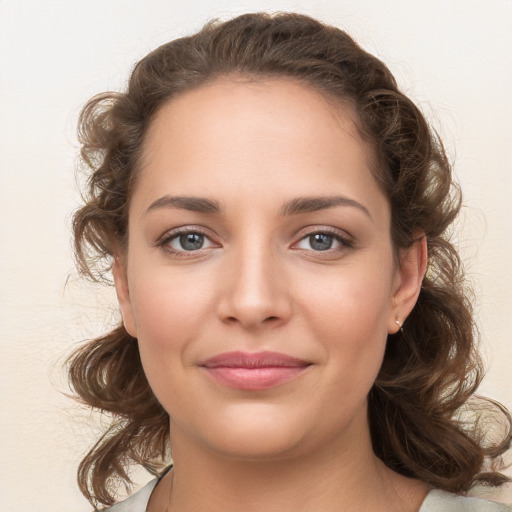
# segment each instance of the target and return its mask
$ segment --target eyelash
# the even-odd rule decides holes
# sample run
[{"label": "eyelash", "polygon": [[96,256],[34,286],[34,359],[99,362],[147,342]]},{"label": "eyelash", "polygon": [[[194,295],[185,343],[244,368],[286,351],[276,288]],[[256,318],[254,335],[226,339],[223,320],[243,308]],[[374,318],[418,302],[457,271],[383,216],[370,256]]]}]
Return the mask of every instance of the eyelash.
[{"label": "eyelash", "polygon": [[188,227],[186,228],[177,228],[169,232],[166,232],[157,243],[156,246],[160,247],[165,252],[173,256],[182,257],[190,257],[190,255],[197,255],[201,253],[203,249],[202,246],[200,249],[187,251],[188,250],[176,250],[170,246],[170,242],[180,237],[192,234],[196,234],[201,236],[212,244],[215,245],[207,234],[199,228],[195,227]]},{"label": "eyelash", "polygon": [[[290,247],[295,250],[302,250],[308,252],[312,252],[316,255],[329,254],[354,247],[354,241],[350,238],[346,236],[342,236],[338,230],[327,228],[312,229],[312,230],[302,235],[300,239]],[[155,245],[159,247],[168,254],[179,257],[189,257],[193,255],[201,254],[204,249],[209,249],[210,247],[204,248],[202,247],[196,250],[176,250],[170,246],[170,242],[184,236],[191,234],[196,234],[201,236],[215,247],[221,247],[215,244],[211,239],[202,229],[194,227],[188,227],[186,228],[177,228],[165,233],[157,242]],[[314,235],[326,235],[332,238],[342,246],[339,248],[329,248],[325,250],[303,249],[296,246]]]},{"label": "eyelash", "polygon": [[316,255],[322,255],[322,253],[329,254],[347,249],[354,248],[355,245],[353,239],[346,236],[341,235],[339,231],[335,229],[326,227],[324,228],[313,229],[306,233],[300,238],[298,242],[294,243],[292,247],[293,248],[302,242],[315,235],[326,235],[331,237],[337,242],[341,245],[341,247],[332,249],[331,248],[324,250],[306,249],[302,249],[298,247],[294,250],[302,250],[312,252]]}]

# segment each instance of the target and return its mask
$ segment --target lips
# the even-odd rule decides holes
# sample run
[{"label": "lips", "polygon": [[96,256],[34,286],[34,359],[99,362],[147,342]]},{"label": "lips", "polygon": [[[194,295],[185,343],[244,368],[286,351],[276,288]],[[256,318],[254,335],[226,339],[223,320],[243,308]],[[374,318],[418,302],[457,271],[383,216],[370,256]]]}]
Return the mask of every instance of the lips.
[{"label": "lips", "polygon": [[289,381],[301,375],[312,363],[281,353],[265,351],[256,353],[240,352],[230,352],[217,355],[202,362],[200,366],[213,380],[226,386],[243,390],[262,390],[274,387]]}]

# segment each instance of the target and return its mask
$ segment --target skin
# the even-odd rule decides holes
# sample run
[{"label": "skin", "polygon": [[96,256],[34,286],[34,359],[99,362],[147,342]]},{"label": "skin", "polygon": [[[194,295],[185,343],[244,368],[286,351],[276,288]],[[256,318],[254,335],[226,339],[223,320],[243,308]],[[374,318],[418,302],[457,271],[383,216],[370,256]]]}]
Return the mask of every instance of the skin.
[{"label": "skin", "polygon": [[[156,489],[149,504],[149,511],[264,511],[417,510],[427,491],[423,484],[403,478],[385,467],[373,454],[367,420],[367,396],[381,365],[388,335],[396,332],[415,304],[427,263],[424,238],[397,257],[390,238],[390,205],[371,173],[372,151],[359,136],[348,109],[336,108],[313,89],[285,80],[250,81],[229,77],[183,94],[164,105],[153,120],[145,142],[143,165],[129,208],[129,239],[127,253],[118,255],[113,270],[125,328],[138,339],[143,365],[152,389],[171,418],[171,443],[175,468]],[[298,377],[268,389],[256,391],[234,389],[213,381],[200,365],[203,360],[234,349],[248,352],[277,351],[306,361],[309,366]],[[197,250],[184,250],[179,237],[184,231],[197,233],[204,246]],[[305,197],[330,199],[310,212],[298,200]],[[327,250],[315,250],[313,233],[332,244]],[[186,201],[177,198],[201,198],[202,203]]]}]

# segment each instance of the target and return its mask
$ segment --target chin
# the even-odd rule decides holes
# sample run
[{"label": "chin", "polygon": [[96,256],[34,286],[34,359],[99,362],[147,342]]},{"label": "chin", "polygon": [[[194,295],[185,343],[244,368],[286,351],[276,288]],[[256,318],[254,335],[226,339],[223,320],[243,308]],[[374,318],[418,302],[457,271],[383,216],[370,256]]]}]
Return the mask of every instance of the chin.
[{"label": "chin", "polygon": [[267,460],[279,458],[286,458],[296,456],[303,445],[304,435],[300,427],[300,422],[292,421],[290,417],[284,419],[283,414],[269,414],[268,407],[258,407],[251,411],[246,410],[235,415],[227,415],[223,418],[218,417],[208,424],[208,432],[204,432],[201,436],[211,450],[228,457],[251,460]]}]

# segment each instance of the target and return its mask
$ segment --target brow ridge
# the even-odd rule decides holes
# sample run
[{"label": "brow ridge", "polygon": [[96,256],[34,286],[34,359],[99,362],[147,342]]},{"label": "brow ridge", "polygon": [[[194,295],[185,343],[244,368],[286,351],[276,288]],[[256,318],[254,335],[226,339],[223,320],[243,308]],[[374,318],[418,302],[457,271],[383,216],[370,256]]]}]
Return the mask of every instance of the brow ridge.
[{"label": "brow ridge", "polygon": [[[357,201],[343,196],[306,196],[293,199],[285,203],[280,210],[280,215],[287,216],[313,212],[335,207],[340,206],[353,207],[359,209],[371,219],[371,215],[368,209],[363,205]],[[146,213],[156,210],[168,208],[174,208],[209,214],[213,213],[218,214],[222,212],[219,202],[206,198],[191,196],[175,196],[165,195],[152,202],[150,206],[147,208]]]},{"label": "brow ridge", "polygon": [[284,216],[292,215],[296,215],[304,213],[309,213],[339,206],[344,206],[357,208],[366,214],[371,220],[372,218],[370,212],[366,207],[357,201],[343,196],[313,196],[309,197],[299,197],[285,203],[279,213]]},{"label": "brow ridge", "polygon": [[221,209],[220,204],[216,201],[200,197],[186,196],[173,196],[165,195],[152,202],[150,206],[147,208],[146,213],[157,210],[168,208],[174,208],[197,212],[204,213],[214,213],[216,214],[221,213]]}]

